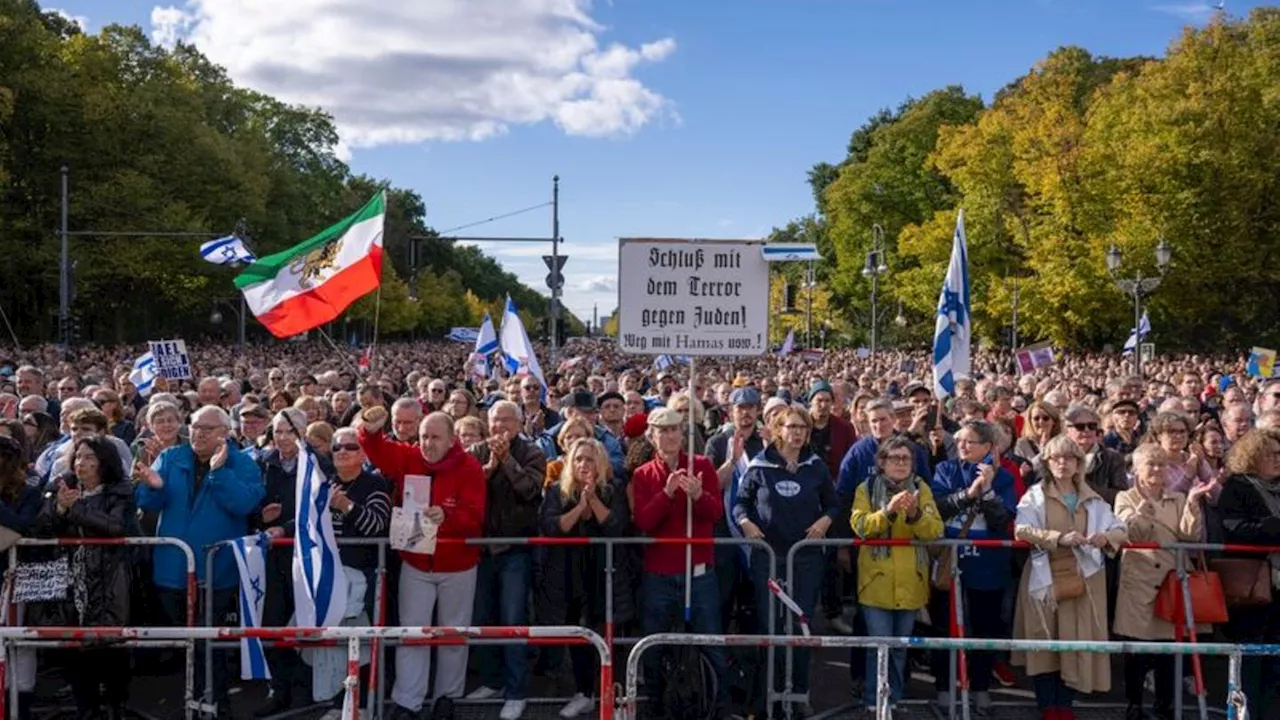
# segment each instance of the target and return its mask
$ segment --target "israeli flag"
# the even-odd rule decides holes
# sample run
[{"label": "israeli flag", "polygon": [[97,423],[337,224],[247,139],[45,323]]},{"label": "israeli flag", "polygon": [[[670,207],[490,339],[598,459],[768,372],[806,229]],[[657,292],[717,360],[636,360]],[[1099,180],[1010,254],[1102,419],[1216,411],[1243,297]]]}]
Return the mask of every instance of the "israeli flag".
[{"label": "israeli flag", "polygon": [[136,359],[128,379],[134,384],[139,394],[143,397],[147,397],[151,393],[157,374],[154,357],[150,351]]},{"label": "israeli flag", "polygon": [[[241,628],[260,628],[266,587],[265,558],[269,548],[269,539],[265,532],[257,535],[242,537],[231,542],[240,577],[239,592]],[[241,678],[245,680],[271,679],[270,667],[267,662],[261,640],[257,638],[241,638],[240,644]]]},{"label": "israeli flag", "polygon": [[513,302],[508,295],[499,340],[500,347],[504,355],[507,369],[510,374],[525,372],[537,378],[545,389],[546,381],[535,352]]},{"label": "israeli flag", "polygon": [[971,321],[970,282],[967,263],[967,247],[964,226],[964,212],[962,208],[958,215],[950,261],[938,302],[933,349],[933,384],[936,397],[940,398],[953,395],[956,379],[969,376],[971,369],[970,347],[971,335]]},{"label": "israeli flag", "polygon": [[1138,327],[1133,329],[1124,346],[1123,350],[1123,354],[1128,354],[1133,352],[1141,341],[1147,337],[1151,331],[1151,326],[1147,312],[1144,310],[1139,322]]},{"label": "israeli flag", "polygon": [[785,357],[791,354],[794,350],[794,329],[790,329],[778,354],[779,357]]},{"label": "israeli flag", "polygon": [[675,362],[669,354],[661,354],[655,358],[653,365],[654,369],[661,371],[665,370],[675,364]]},{"label": "israeli flag", "polygon": [[473,375],[479,378],[486,378],[489,374],[489,355],[499,349],[499,342],[490,315],[486,313],[476,338],[473,353],[475,361],[472,371]]},{"label": "israeli flag", "polygon": [[318,467],[316,459],[302,440],[298,439],[299,450],[295,488],[297,517],[292,568],[296,627],[327,627],[340,625],[345,611],[348,588],[340,559],[334,531],[332,515],[329,511],[330,483]]},{"label": "israeli flag", "polygon": [[208,262],[221,265],[238,263],[250,264],[256,261],[255,256],[249,252],[242,239],[234,234],[225,237],[203,243],[200,249],[201,257]]}]

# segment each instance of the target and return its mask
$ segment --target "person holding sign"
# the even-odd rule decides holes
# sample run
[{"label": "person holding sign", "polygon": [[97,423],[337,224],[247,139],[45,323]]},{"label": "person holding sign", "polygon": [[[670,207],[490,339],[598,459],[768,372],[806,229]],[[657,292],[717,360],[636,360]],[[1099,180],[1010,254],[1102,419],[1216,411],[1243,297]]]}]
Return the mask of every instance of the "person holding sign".
[{"label": "person holding sign", "polygon": [[[684,420],[680,413],[665,407],[653,410],[648,417],[649,435],[656,449],[656,457],[635,470],[632,479],[635,525],[644,534],[657,538],[712,538],[716,523],[725,515],[717,472],[707,457],[695,456],[691,461],[682,449]],[[678,629],[683,608],[686,578],[685,547],[661,544],[645,547],[643,584],[641,591],[643,614],[642,631],[644,635]],[[718,634],[722,632],[718,583],[715,573],[708,571],[715,558],[711,545],[694,545],[692,549],[690,616],[693,633]],[[724,655],[722,649],[709,647],[704,651],[718,678],[716,705],[722,705],[727,695]],[[650,698],[663,697],[659,653],[651,653],[646,659],[645,676]],[[692,502],[692,528],[686,526],[686,506]],[[663,717],[662,708],[655,708],[654,717]]]},{"label": "person holding sign", "polygon": [[[410,511],[409,504],[422,505],[421,520],[430,525],[425,545],[434,552],[399,551],[404,561],[398,591],[400,623],[407,626],[465,626],[471,623],[479,553],[477,548],[454,542],[432,547],[436,538],[461,539],[481,537],[485,513],[486,483],[481,463],[465,451],[455,437],[452,417],[442,412],[433,412],[420,422],[418,444],[391,440],[382,431],[389,417],[385,407],[375,405],[360,412],[358,442],[369,460],[393,485],[395,503]],[[396,651],[396,678],[392,693],[391,720],[417,717],[425,700],[430,676],[430,647],[397,646]],[[454,698],[462,697],[466,676],[468,648],[463,646],[440,647],[434,687],[436,716],[448,716]],[[397,532],[392,527],[393,547]],[[413,490],[412,504],[407,488]],[[432,622],[438,604],[439,614]],[[424,545],[414,541],[415,549]],[[416,497],[425,490],[426,497]]]}]

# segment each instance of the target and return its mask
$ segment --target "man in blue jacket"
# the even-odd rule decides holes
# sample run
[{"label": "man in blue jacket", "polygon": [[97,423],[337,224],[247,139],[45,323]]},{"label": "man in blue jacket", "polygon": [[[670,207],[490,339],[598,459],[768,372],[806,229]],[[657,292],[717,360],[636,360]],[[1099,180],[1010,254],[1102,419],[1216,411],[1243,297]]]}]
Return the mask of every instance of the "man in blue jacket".
[{"label": "man in blue jacket", "polygon": [[[248,518],[265,496],[259,467],[247,454],[233,448],[227,439],[231,429],[230,416],[218,406],[205,406],[191,415],[190,444],[165,449],[150,468],[140,464],[134,468],[139,480],[136,493],[138,508],[161,513],[157,536],[179,538],[195,551],[197,578],[201,584],[211,583],[214,589],[212,620],[215,626],[238,625],[238,570],[230,547],[219,548],[214,559],[213,577],[205,577],[204,547],[247,535],[249,530]],[[154,553],[154,580],[167,622],[171,625],[186,625],[186,559],[176,546],[156,546]],[[213,701],[225,708],[227,682],[223,658],[216,659],[214,667]],[[196,688],[204,684],[203,653],[197,653]]]}]

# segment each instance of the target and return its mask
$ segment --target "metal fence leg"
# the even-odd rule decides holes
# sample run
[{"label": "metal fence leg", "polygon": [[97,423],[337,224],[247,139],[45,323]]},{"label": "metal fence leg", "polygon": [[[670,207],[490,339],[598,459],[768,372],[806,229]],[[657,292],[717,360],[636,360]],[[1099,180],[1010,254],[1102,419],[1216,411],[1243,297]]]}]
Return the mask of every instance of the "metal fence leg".
[{"label": "metal fence leg", "polygon": [[1241,675],[1242,671],[1242,654],[1237,652],[1229,655],[1227,701],[1227,720],[1247,720],[1248,716],[1247,698],[1243,692]]},{"label": "metal fence leg", "polygon": [[347,674],[345,682],[345,706],[350,709],[350,714],[344,714],[343,720],[359,720],[360,713],[359,700],[360,702],[359,681],[360,659],[360,639],[353,637],[348,640],[348,651]]},{"label": "metal fence leg", "polygon": [[891,702],[891,688],[889,674],[890,648],[886,645],[877,645],[876,690],[876,720],[891,720],[890,706]]}]

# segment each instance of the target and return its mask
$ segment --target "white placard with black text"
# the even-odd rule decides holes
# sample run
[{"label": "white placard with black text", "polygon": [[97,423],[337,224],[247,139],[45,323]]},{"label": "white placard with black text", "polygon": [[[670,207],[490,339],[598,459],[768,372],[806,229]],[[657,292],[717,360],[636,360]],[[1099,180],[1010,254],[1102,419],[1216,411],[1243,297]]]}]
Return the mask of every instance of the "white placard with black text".
[{"label": "white placard with black text", "polygon": [[766,353],[768,338],[769,268],[760,251],[764,241],[621,238],[619,245],[619,318],[617,342],[621,351],[639,354],[701,356],[751,356]]},{"label": "white placard with black text", "polygon": [[163,340],[161,341],[149,341],[149,347],[154,359],[155,367],[158,376],[170,379],[189,379],[193,377],[189,355],[184,340]]}]

